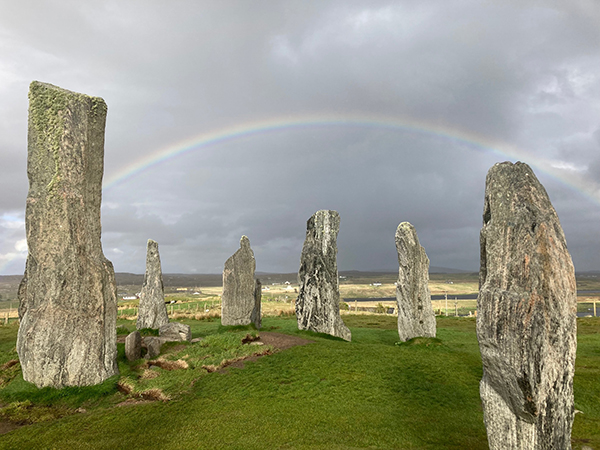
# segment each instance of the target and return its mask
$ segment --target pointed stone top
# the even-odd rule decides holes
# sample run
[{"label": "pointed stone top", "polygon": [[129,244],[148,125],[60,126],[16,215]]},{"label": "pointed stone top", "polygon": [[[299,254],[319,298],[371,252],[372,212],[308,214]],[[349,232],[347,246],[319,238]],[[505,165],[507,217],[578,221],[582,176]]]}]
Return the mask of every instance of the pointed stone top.
[{"label": "pointed stone top", "polygon": [[485,201],[483,219],[484,225],[490,222],[501,223],[509,220],[513,227],[515,222],[529,223],[532,219],[536,224],[546,220],[559,221],[545,188],[539,181],[533,171],[526,163],[520,162],[513,163],[507,162],[497,163],[489,170],[486,179]]},{"label": "pointed stone top", "polygon": [[403,222],[398,225],[395,236],[396,240],[403,239],[407,240],[409,244],[413,246],[420,243],[419,241],[415,227],[411,223],[407,222]]},{"label": "pointed stone top", "polygon": [[337,211],[333,210],[319,210],[310,218],[322,218],[328,216],[338,216],[339,218],[339,214]]},{"label": "pointed stone top", "polygon": [[159,253],[158,247],[158,243],[152,239],[148,239],[147,244],[147,258],[149,257],[154,258],[158,257]]},{"label": "pointed stone top", "polygon": [[248,237],[244,235],[243,234],[240,240],[240,248],[250,248],[250,242]]}]

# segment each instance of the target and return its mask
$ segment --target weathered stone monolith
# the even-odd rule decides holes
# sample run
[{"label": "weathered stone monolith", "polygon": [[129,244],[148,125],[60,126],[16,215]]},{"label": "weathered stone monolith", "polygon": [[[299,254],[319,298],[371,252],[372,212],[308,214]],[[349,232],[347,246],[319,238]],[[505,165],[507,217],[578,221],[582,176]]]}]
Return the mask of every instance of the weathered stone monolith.
[{"label": "weathered stone monolith", "polygon": [[222,307],[221,321],[222,325],[246,325],[253,323],[259,329],[261,324],[260,313],[260,296],[257,300],[256,293],[256,282],[254,278],[256,264],[253,252],[250,246],[249,240],[246,236],[242,236],[240,242],[240,247],[225,263],[223,274],[223,290],[221,303]]},{"label": "weathered stone monolith", "polygon": [[306,236],[301,255],[301,262],[298,276],[299,284],[299,292],[295,307],[298,325],[299,329],[329,334],[350,341],[352,334],[341,318],[339,310],[339,285],[337,265],[337,236],[339,231],[340,219],[339,215],[336,211],[326,210],[319,210],[308,220]]},{"label": "weathered stone monolith", "polygon": [[104,133],[107,107],[102,99],[68,91],[49,84],[33,81],[29,88],[28,163],[29,190],[26,205],[26,232],[29,251],[24,278],[19,290],[21,320],[17,340],[17,347],[24,379],[40,387],[50,386],[54,387],[96,385],[118,373],[116,337],[117,298],[113,265],[105,257],[102,251],[100,214],[104,151]]},{"label": "weathered stone monolith", "polygon": [[250,318],[250,321],[255,324],[256,328],[260,329],[261,325],[261,312],[262,290],[262,284],[259,279],[256,279],[255,284],[254,297],[255,305]]},{"label": "weathered stone monolith", "polygon": [[436,337],[436,323],[428,285],[429,277],[429,260],[424,249],[420,244],[416,231],[413,225],[407,222],[402,222],[397,228],[395,237],[399,266],[399,274],[396,291],[398,315],[398,330],[400,341],[406,341],[415,337]]},{"label": "weathered stone monolith", "polygon": [[573,266],[559,220],[544,188],[527,164],[506,162],[494,165],[487,174],[483,223],[480,236],[481,254],[477,323],[477,333],[483,364],[483,378],[479,384],[489,445],[491,450],[571,449],[571,426],[574,418],[573,379],[576,348],[576,285]]},{"label": "weathered stone monolith", "polygon": [[158,329],[169,322],[168,314],[164,300],[164,291],[161,264],[157,241],[149,239],[147,243],[147,247],[146,270],[143,284],[140,295],[138,315],[136,326],[137,329],[149,328]]}]

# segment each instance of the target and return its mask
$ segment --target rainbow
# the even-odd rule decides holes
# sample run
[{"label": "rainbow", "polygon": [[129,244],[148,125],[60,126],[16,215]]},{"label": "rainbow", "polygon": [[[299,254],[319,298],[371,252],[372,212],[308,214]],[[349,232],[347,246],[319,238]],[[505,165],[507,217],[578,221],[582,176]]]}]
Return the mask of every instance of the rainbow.
[{"label": "rainbow", "polygon": [[[497,156],[499,160],[521,160],[532,166],[538,172],[542,172],[570,187],[597,205],[600,205],[600,189],[597,184],[587,182],[576,168],[558,164],[554,161],[545,159],[500,141],[494,141],[484,136],[475,133],[400,117],[327,114],[313,114],[280,118],[264,119],[231,126],[203,133],[161,149],[135,161],[106,177],[103,186],[105,192],[162,163],[201,149],[241,139],[265,134],[307,129],[335,127],[366,128],[403,132],[437,138],[446,142],[453,142],[477,151],[481,151]],[[0,265],[0,274],[14,260],[21,255],[16,254]]]},{"label": "rainbow", "polygon": [[106,177],[103,188],[106,191],[160,164],[191,152],[243,138],[295,130],[336,127],[368,128],[404,132],[438,138],[441,140],[455,142],[477,151],[483,151],[497,155],[499,160],[521,160],[532,166],[538,171],[543,172],[567,185],[600,206],[600,189],[593,183],[586,182],[577,169],[564,166],[532,154],[503,142],[491,140],[482,135],[457,129],[421,122],[406,118],[382,116],[312,114],[308,115],[258,120],[235,125],[203,133],[158,150],[131,163]]}]

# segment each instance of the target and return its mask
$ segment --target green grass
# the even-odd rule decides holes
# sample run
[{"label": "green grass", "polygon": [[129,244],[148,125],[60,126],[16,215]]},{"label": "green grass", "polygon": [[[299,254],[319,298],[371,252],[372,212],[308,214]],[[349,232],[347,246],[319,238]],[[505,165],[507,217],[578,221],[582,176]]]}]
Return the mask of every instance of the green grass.
[{"label": "green grass", "polygon": [[[16,379],[0,393],[6,403],[7,388],[13,388],[8,400],[25,402],[24,396],[40,406],[54,404],[70,409],[70,415],[20,428],[0,437],[0,448],[91,448],[95,449],[136,448],[194,449],[213,448],[251,449],[339,449],[362,448],[399,449],[487,449],[487,443],[478,389],[482,371],[473,318],[438,317],[437,339],[417,339],[398,345],[395,316],[345,315],[344,320],[352,332],[352,343],[320,334],[297,330],[295,318],[263,317],[263,330],[300,336],[315,342],[260,358],[241,369],[233,368],[223,372],[189,375],[203,365],[218,363],[217,359],[238,347],[239,336],[255,332],[250,329],[232,329],[221,327],[218,320],[188,321],[194,337],[207,337],[200,343],[172,349],[166,359],[176,360],[185,357],[191,369],[165,372],[140,388],[145,389],[154,383],[174,398],[170,401],[114,407],[115,402],[123,400],[123,394],[110,391],[116,385],[114,379],[98,387],[67,391],[61,401],[60,392],[35,394],[36,389]],[[578,354],[575,382],[575,405],[584,413],[576,415],[573,433],[574,450],[584,445],[600,449],[600,319],[579,319]],[[0,350],[12,349],[16,334],[16,326],[0,327]],[[122,377],[136,378],[136,363],[126,364],[119,355]],[[81,404],[88,412],[72,414]],[[27,410],[28,404],[17,404],[14,409]],[[132,322],[119,321],[130,328]]]}]

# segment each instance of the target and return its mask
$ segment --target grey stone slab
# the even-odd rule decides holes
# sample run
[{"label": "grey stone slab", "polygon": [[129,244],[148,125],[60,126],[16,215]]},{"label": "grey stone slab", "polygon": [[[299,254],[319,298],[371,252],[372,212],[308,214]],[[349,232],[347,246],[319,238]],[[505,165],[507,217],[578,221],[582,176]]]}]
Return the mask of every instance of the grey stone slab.
[{"label": "grey stone slab", "polygon": [[407,222],[402,222],[397,228],[395,237],[399,266],[399,275],[397,283],[396,293],[398,316],[398,330],[400,341],[406,341],[415,337],[436,337],[436,322],[431,300],[428,284],[429,278],[429,260],[423,247],[421,246],[414,226]]},{"label": "grey stone slab", "polygon": [[299,329],[329,334],[350,341],[352,334],[341,318],[339,310],[339,285],[337,265],[337,237],[341,220],[337,211],[325,210],[317,211],[308,221],[306,236],[301,255],[301,262],[298,276],[299,282],[299,292],[295,307],[298,325]]},{"label": "grey stone slab", "polygon": [[477,333],[483,366],[483,377],[479,385],[490,449],[570,449],[572,424],[574,416],[573,379],[576,348],[576,285],[573,266],[559,220],[544,188],[527,164],[506,162],[494,165],[487,174],[482,228],[480,233],[481,259],[477,322]]},{"label": "grey stone slab", "polygon": [[171,322],[164,325],[159,328],[159,336],[165,341],[184,341],[191,342],[191,331],[190,327],[191,326],[176,322]]},{"label": "grey stone slab", "polygon": [[107,109],[103,99],[68,91],[52,85],[35,81],[30,84],[27,166],[29,189],[26,205],[26,232],[29,251],[24,278],[19,289],[19,312],[21,318],[17,341],[17,347],[24,379],[40,387],[84,386],[98,384],[118,373],[116,337],[117,298],[113,265],[105,257],[102,250],[100,215],[104,154],[104,133]]},{"label": "grey stone slab", "polygon": [[141,351],[142,341],[140,333],[138,331],[134,331],[127,336],[125,342],[125,354],[126,358],[130,361],[134,361],[141,358]]},{"label": "grey stone slab", "polygon": [[142,346],[146,348],[147,352],[145,356],[146,359],[151,359],[156,357],[160,355],[161,347],[165,341],[159,337],[153,336],[144,336],[142,339]]},{"label": "grey stone slab", "polygon": [[239,249],[225,262],[223,274],[223,290],[221,302],[222,307],[221,316],[221,323],[226,326],[237,325],[246,325],[253,323],[260,329],[261,320],[260,293],[256,293],[256,282],[254,278],[256,265],[254,256],[249,240],[246,236],[242,236]]},{"label": "grey stone slab", "polygon": [[164,289],[161,264],[157,241],[149,239],[147,243],[147,247],[146,270],[143,285],[141,290],[136,329],[142,329],[147,328],[158,329],[169,322],[167,310],[164,300]]}]

